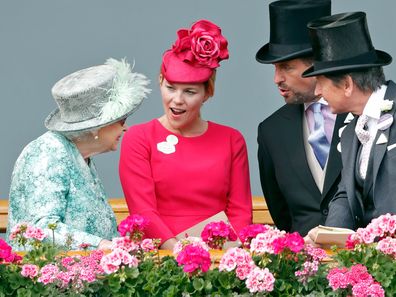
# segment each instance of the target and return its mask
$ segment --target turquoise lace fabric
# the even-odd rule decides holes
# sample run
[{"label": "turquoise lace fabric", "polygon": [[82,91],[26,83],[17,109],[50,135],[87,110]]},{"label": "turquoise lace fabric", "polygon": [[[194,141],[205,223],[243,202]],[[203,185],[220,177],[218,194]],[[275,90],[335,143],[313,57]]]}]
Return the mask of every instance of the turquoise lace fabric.
[{"label": "turquoise lace fabric", "polygon": [[[26,146],[16,162],[12,176],[9,199],[9,215],[7,231],[7,240],[13,227],[17,224],[23,222],[42,228],[47,234],[47,240],[52,240],[52,231],[47,228],[49,223],[56,223],[55,240],[57,244],[64,245],[68,236],[72,236],[73,241],[71,247],[75,249],[82,243],[90,244],[92,248],[96,247],[102,239],[111,239],[118,236],[116,220],[112,209],[107,200],[102,183],[99,178],[92,160],[89,165],[85,162],[76,146],[64,136],[55,132],[47,132]],[[11,242],[10,243],[16,250],[21,249]]]}]

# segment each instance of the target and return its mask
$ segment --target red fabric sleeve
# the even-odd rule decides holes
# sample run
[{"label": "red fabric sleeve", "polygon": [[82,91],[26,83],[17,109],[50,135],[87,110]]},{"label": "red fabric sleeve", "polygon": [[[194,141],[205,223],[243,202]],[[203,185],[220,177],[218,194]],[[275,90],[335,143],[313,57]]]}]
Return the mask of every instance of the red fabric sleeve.
[{"label": "red fabric sleeve", "polygon": [[149,224],[145,232],[145,236],[149,238],[160,238],[162,242],[174,236],[172,232],[161,218],[158,213],[154,182],[152,177],[150,159],[151,152],[148,140],[143,129],[138,125],[129,128],[125,134],[122,141],[119,168],[120,179],[130,214],[139,214],[149,219]]},{"label": "red fabric sleeve", "polygon": [[229,218],[231,224],[237,233],[238,235],[242,228],[252,223],[252,199],[250,185],[249,168],[246,144],[242,135],[236,130],[232,138],[232,151],[233,155],[232,164],[230,175],[230,190],[228,194],[228,200],[226,210],[227,217]]}]

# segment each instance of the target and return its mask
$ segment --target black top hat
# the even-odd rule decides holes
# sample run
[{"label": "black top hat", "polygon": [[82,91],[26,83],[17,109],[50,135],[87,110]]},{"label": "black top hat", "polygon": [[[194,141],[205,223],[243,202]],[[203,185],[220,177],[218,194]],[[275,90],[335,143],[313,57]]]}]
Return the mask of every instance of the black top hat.
[{"label": "black top hat", "polygon": [[313,66],[309,68],[303,73],[303,77],[307,77],[338,72],[344,73],[371,67],[381,66],[391,64],[392,58],[388,53],[375,49],[372,44],[367,25],[366,16],[365,12],[351,12],[349,13],[343,13],[321,18],[313,21],[308,24],[314,56],[314,61]]},{"label": "black top hat", "polygon": [[269,3],[270,25],[270,41],[258,50],[256,56],[256,60],[261,63],[268,64],[311,55],[312,53],[307,26],[308,22],[314,19],[330,15],[331,13],[331,0],[281,0]]}]

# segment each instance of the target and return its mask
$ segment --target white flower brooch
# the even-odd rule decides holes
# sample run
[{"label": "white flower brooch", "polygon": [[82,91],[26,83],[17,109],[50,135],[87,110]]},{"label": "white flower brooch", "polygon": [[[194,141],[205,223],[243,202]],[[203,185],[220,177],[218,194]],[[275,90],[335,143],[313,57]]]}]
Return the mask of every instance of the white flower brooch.
[{"label": "white flower brooch", "polygon": [[381,111],[386,112],[391,110],[393,106],[393,102],[394,101],[385,99],[381,102],[381,106],[380,107]]}]

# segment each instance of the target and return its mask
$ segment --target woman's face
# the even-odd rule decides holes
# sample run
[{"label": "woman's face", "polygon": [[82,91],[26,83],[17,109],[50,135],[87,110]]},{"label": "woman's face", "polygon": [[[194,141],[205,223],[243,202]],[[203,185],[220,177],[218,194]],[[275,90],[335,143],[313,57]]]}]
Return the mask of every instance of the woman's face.
[{"label": "woman's face", "polygon": [[170,128],[177,130],[185,130],[191,128],[200,121],[200,110],[202,105],[208,98],[204,84],[202,83],[187,84],[183,83],[170,83],[164,78],[160,83],[160,88],[166,120]]},{"label": "woman's face", "polygon": [[118,144],[123,132],[127,130],[126,119],[124,119],[119,121],[101,128],[99,129],[98,134],[98,138],[99,139],[95,140],[100,142],[101,148],[104,150],[101,152],[115,151],[117,150]]}]

